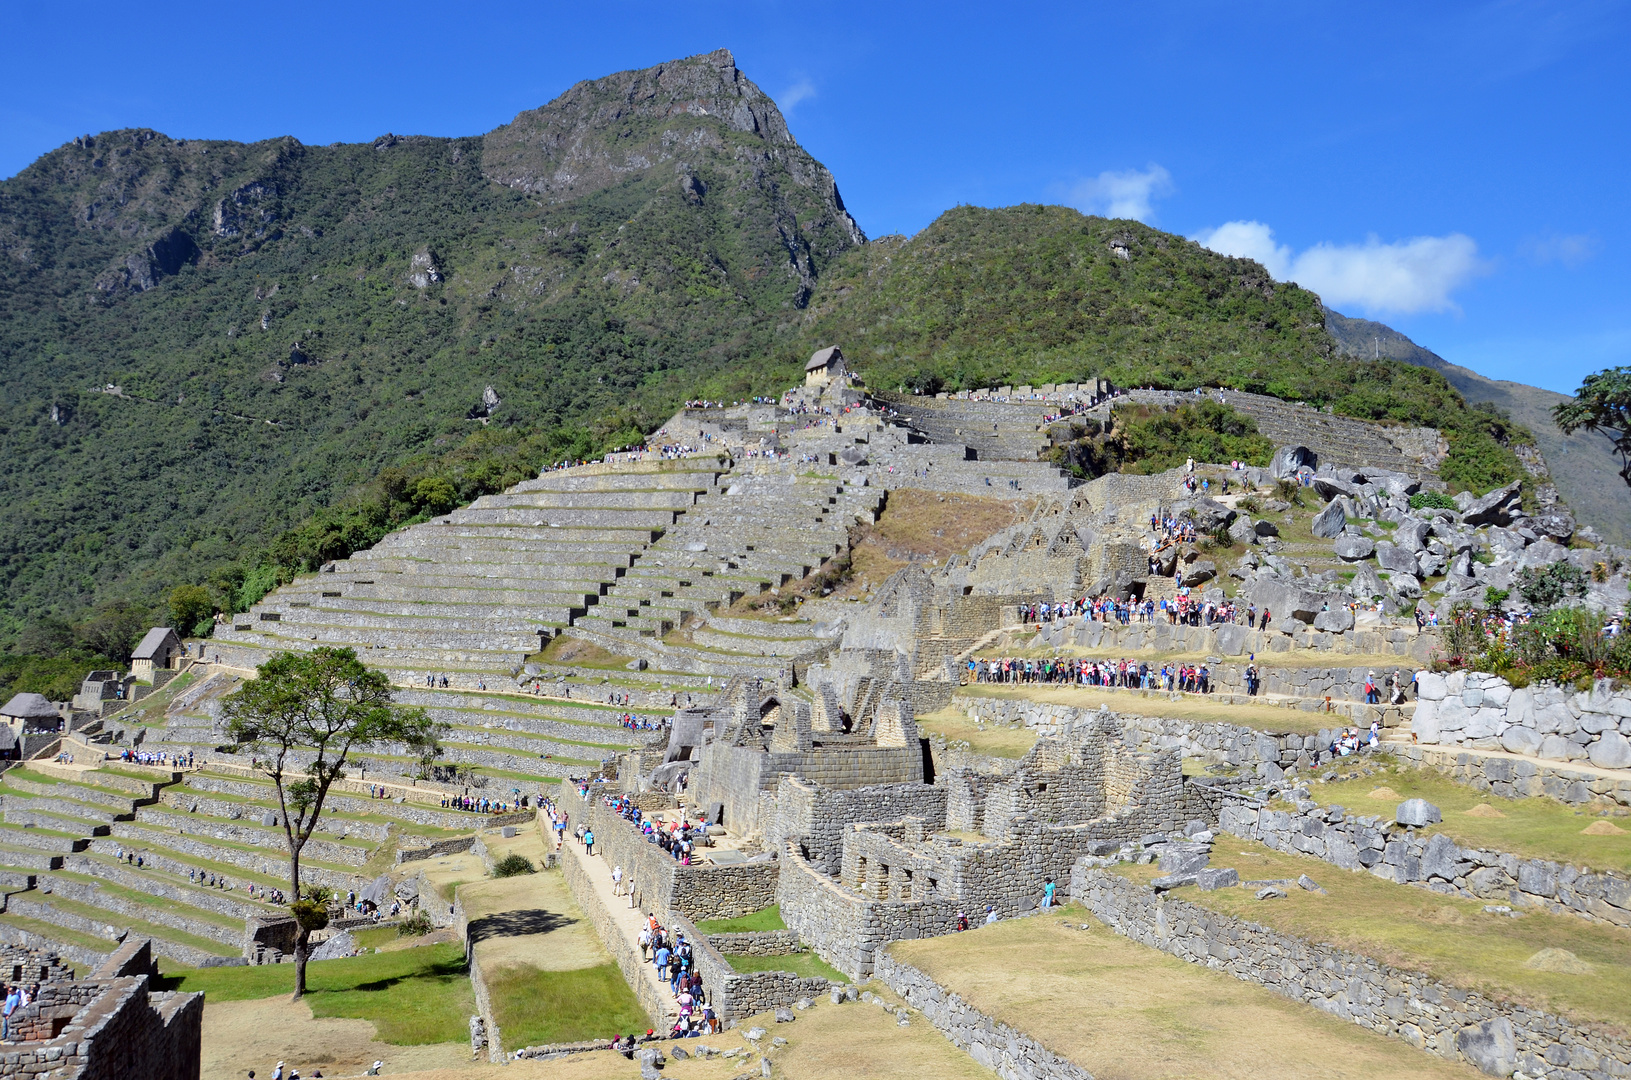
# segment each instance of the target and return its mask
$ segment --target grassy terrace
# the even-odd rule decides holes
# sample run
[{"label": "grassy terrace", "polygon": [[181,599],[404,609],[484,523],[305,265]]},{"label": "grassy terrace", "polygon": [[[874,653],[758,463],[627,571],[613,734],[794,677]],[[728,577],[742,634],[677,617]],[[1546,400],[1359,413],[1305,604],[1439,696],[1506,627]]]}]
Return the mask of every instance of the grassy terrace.
[{"label": "grassy terrace", "polygon": [[[1389,883],[1365,873],[1342,871],[1314,857],[1276,852],[1254,842],[1223,836],[1213,851],[1212,866],[1235,866],[1244,880],[1295,878],[1306,873],[1329,892],[1329,896],[1292,887],[1286,899],[1259,903],[1247,887],[1204,892],[1190,886],[1173,891],[1172,896],[1221,913],[1238,916],[1314,942],[1326,942],[1483,994],[1604,1024],[1621,1035],[1631,1030],[1631,931],[1564,915],[1533,912],[1518,918],[1484,912],[1485,901],[1442,896]],[[1585,967],[1569,972],[1527,966],[1543,949],[1562,949],[1574,954]],[[1159,875],[1157,867],[1122,865],[1115,872],[1144,883]]]},{"label": "grassy terrace", "polygon": [[966,743],[971,751],[998,757],[1017,759],[1022,757],[1037,743],[1038,735],[1033,728],[1009,728],[998,725],[981,725],[955,707],[949,707],[915,719],[922,734],[942,736],[950,742]]},{"label": "grassy terrace", "polygon": [[[101,923],[128,928],[135,938],[155,938],[189,946],[214,955],[232,956],[238,954],[241,950],[212,939],[203,937],[170,927],[146,922],[117,912],[54,895],[46,896],[35,893],[25,894],[28,899],[47,904],[54,909]],[[103,941],[101,947],[103,951],[111,951],[118,943]]]},{"label": "grassy terrace", "polygon": [[1172,701],[1165,692],[1085,687],[1059,687],[1040,684],[1020,685],[976,684],[962,687],[960,692],[975,696],[1033,701],[1091,709],[1107,706],[1113,712],[1162,717],[1199,723],[1228,723],[1261,731],[1312,734],[1324,728],[1339,727],[1345,718],[1267,705],[1231,705],[1209,699],[1202,695],[1179,695]]},{"label": "grassy terrace", "polygon": [[1019,1030],[1103,1080],[1198,1077],[1228,1080],[1355,1080],[1379,1076],[1394,1080],[1473,1080],[1481,1075],[1469,1066],[1453,1064],[1228,975],[1193,965],[1117,936],[1078,907],[1066,907],[1059,915],[1010,920],[952,935],[890,944],[889,953],[919,968],[986,1014]]},{"label": "grassy terrace", "polygon": [[[176,901],[117,884],[109,880],[76,872],[63,870],[50,872],[51,880],[69,880],[97,887],[101,893],[152,908],[169,908],[178,904]],[[243,930],[243,920],[204,908],[190,908],[189,917],[232,930]],[[109,915],[109,919],[116,919],[117,915]],[[247,896],[235,898],[248,900]]]},{"label": "grassy terrace", "polygon": [[1631,873],[1631,822],[1623,818],[1600,818],[1545,797],[1506,799],[1491,796],[1430,770],[1384,765],[1370,775],[1346,781],[1310,785],[1310,792],[1323,803],[1340,805],[1357,815],[1391,815],[1400,801],[1419,796],[1440,807],[1446,820],[1422,830],[1426,833],[1443,832],[1461,844],[1504,851],[1535,858],[1556,860],[1597,869]]},{"label": "grassy terrace", "polygon": [[788,929],[781,916],[779,905],[772,905],[751,914],[735,918],[710,920],[695,923],[697,929],[704,934],[779,931]]},{"label": "grassy terrace", "polygon": [[[402,1046],[467,1040],[468,1018],[476,1010],[461,947],[457,944],[443,944],[337,960],[316,962],[308,965],[308,993],[306,999],[315,1017],[352,1017],[374,1022],[380,1040]],[[262,999],[293,992],[293,964],[243,967],[173,970],[160,980],[160,988],[185,992],[204,991],[209,1002]]]}]

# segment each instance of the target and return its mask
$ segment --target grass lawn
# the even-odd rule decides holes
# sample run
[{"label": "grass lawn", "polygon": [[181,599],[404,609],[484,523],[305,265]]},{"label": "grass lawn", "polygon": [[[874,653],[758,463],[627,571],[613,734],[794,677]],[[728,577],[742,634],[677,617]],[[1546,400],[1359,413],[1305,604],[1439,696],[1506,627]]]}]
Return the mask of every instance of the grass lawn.
[{"label": "grass lawn", "polygon": [[[346,1017],[372,1021],[382,1041],[399,1045],[416,1045],[468,1039],[468,1022],[476,1007],[460,944],[447,944],[308,964],[306,1001],[315,1017]],[[257,999],[292,993],[294,974],[292,963],[243,967],[190,969],[173,972],[160,979],[160,989],[207,993],[206,1001],[220,1002]]]},{"label": "grass lawn", "polygon": [[781,916],[779,905],[773,905],[748,915],[729,919],[706,920],[695,923],[698,930],[705,934],[772,931],[787,930]]},{"label": "grass lawn", "polygon": [[[1423,832],[1443,832],[1462,845],[1494,849],[1531,857],[1562,861],[1595,869],[1631,872],[1631,819],[1610,817],[1602,819],[1545,797],[1505,799],[1482,792],[1428,769],[1388,766],[1366,777],[1326,784],[1310,784],[1310,793],[1323,803],[1340,805],[1359,815],[1378,814],[1391,817],[1400,801],[1418,796],[1440,807],[1445,822],[1430,827]],[[1590,835],[1582,831],[1601,819],[1624,831],[1618,834]],[[1397,793],[1372,796],[1381,787]]]},{"label": "grass lawn", "polygon": [[1197,696],[1186,695],[1171,701],[1165,692],[1087,687],[1061,687],[1036,684],[1030,685],[977,684],[961,687],[958,692],[967,695],[1028,700],[1092,709],[1105,705],[1113,712],[1162,717],[1201,723],[1229,723],[1261,731],[1309,734],[1341,725],[1343,717],[1264,705],[1231,705]]},{"label": "grass lawn", "polygon": [[[1312,877],[1329,895],[1290,888],[1287,899],[1259,902],[1247,888],[1203,892],[1192,886],[1173,891],[1173,896],[1211,910],[1244,918],[1314,942],[1326,942],[1493,997],[1605,1024],[1622,1033],[1631,1030],[1631,931],[1564,915],[1534,912],[1518,918],[1482,912],[1485,902],[1438,895],[1421,889],[1393,884],[1363,872],[1344,871],[1313,857],[1273,851],[1259,844],[1225,836],[1213,848],[1212,866],[1237,868],[1243,880]],[[1589,972],[1569,974],[1526,967],[1526,962],[1546,948],[1567,950],[1591,967]],[[1116,872],[1145,883],[1160,872],[1154,867],[1123,865]]]},{"label": "grass lawn", "polygon": [[1024,1032],[1102,1080],[1150,1080],[1191,1076],[1229,1080],[1473,1080],[1481,1075],[1469,1066],[1448,1062],[1233,977],[1186,962],[1122,938],[1073,905],[1053,915],[1010,920],[962,933],[889,944],[891,954],[917,967],[980,1010]]},{"label": "grass lawn", "polygon": [[497,1021],[506,1044],[513,1047],[595,1039],[609,1040],[616,1035],[644,1031],[651,1024],[614,962],[568,970],[540,970],[527,965],[503,965],[487,973],[487,983]]},{"label": "grass lawn", "polygon": [[615,654],[589,641],[564,635],[557,635],[542,651],[526,657],[531,661],[604,670],[625,670],[631,658]]},{"label": "grass lawn", "polygon": [[833,983],[843,984],[849,981],[844,975],[810,952],[766,955],[726,955],[725,958],[734,970],[744,973],[768,971],[790,971],[802,977],[822,977]]},{"label": "grass lawn", "polygon": [[971,751],[998,757],[1016,759],[1023,757],[1037,742],[1038,735],[1035,730],[1027,728],[1009,728],[998,725],[981,725],[955,706],[949,706],[936,712],[916,718],[921,733],[945,737],[949,742],[966,742]]}]

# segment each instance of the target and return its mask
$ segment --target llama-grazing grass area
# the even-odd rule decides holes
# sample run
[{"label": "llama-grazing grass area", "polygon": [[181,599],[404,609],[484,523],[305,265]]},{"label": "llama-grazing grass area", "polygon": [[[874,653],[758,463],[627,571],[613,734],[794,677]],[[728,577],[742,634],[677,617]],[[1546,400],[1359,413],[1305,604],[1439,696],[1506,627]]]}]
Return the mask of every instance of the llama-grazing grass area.
[{"label": "llama-grazing grass area", "polygon": [[1579,809],[1545,797],[1505,799],[1483,792],[1430,769],[1394,766],[1383,757],[1379,768],[1353,779],[1310,784],[1311,795],[1323,803],[1340,805],[1354,814],[1391,816],[1402,800],[1418,796],[1440,807],[1445,820],[1420,831],[1444,833],[1461,844],[1603,870],[1631,871],[1631,815],[1618,816]]},{"label": "llama-grazing grass area", "polygon": [[[1631,931],[1568,915],[1520,909],[1521,917],[1483,911],[1488,901],[1457,898],[1381,880],[1365,872],[1344,871],[1311,856],[1278,852],[1225,834],[1217,839],[1210,865],[1236,868],[1243,880],[1291,879],[1286,898],[1256,901],[1254,889],[1244,887],[1204,892],[1192,886],[1172,890],[1170,896],[1312,941],[1330,943],[1482,994],[1603,1024],[1621,1033],[1631,1031]],[[1123,865],[1116,872],[1145,883],[1161,872],[1154,866]],[[1325,890],[1324,894],[1299,888],[1295,883],[1304,874]],[[1571,956],[1540,955],[1543,950],[1562,950]]]},{"label": "llama-grazing grass area", "polygon": [[1451,1063],[1227,975],[1202,968],[1118,936],[1079,907],[1067,905],[1060,913],[1007,921],[948,936],[891,943],[890,953],[924,972],[986,1014],[1021,1031],[1101,1080],[1201,1077],[1229,1080],[1470,1080],[1481,1075],[1469,1066]]}]

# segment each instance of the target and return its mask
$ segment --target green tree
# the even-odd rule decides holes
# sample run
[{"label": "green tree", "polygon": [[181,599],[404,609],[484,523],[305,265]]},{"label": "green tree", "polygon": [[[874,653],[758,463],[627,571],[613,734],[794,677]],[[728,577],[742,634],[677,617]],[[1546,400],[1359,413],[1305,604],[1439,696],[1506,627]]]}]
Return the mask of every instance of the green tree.
[{"label": "green tree", "polygon": [[172,619],[172,625],[180,635],[198,634],[201,628],[207,631],[211,617],[214,612],[214,604],[208,588],[196,585],[184,585],[172,590],[169,599],[169,608]]},{"label": "green tree", "polygon": [[1553,410],[1554,420],[1566,435],[1580,429],[1600,433],[1607,437],[1622,460],[1621,476],[1631,485],[1631,366],[1621,366],[1603,370],[1584,379],[1573,400],[1559,404]]},{"label": "green tree", "polygon": [[299,906],[309,899],[301,890],[299,857],[317,826],[332,784],[343,778],[348,758],[354,752],[385,746],[405,747],[415,755],[438,745],[447,727],[433,722],[423,710],[394,705],[390,686],[383,672],[366,667],[351,649],[323,647],[307,653],[279,653],[257,668],[257,676],[226,702],[229,735],[252,752],[277,789],[288,848],[291,906],[299,927],[295,953],[295,1001],[303,995],[310,936],[319,921],[311,908]]}]

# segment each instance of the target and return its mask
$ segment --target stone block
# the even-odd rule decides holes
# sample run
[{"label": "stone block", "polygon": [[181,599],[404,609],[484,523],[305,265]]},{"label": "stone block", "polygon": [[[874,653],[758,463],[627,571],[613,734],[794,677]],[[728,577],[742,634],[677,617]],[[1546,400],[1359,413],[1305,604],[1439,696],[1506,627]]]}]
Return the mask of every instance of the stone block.
[{"label": "stone block", "polygon": [[1200,871],[1196,874],[1196,884],[1202,891],[1212,891],[1223,888],[1229,888],[1238,886],[1240,880],[1238,872],[1235,868],[1208,868]]},{"label": "stone block", "polygon": [[1443,821],[1443,814],[1437,806],[1419,798],[1413,798],[1400,803],[1396,811],[1395,820],[1400,824],[1415,827],[1421,827]]},{"label": "stone block", "polygon": [[1595,767],[1607,769],[1623,769],[1631,767],[1631,741],[1617,731],[1604,731],[1597,741],[1587,747],[1588,758]]},{"label": "stone block", "polygon": [[1455,1047],[1466,1059],[1481,1071],[1489,1075],[1503,1077],[1511,1076],[1517,1066],[1517,1047],[1516,1036],[1510,1019],[1501,1016],[1475,1025],[1464,1027],[1455,1035]]}]

